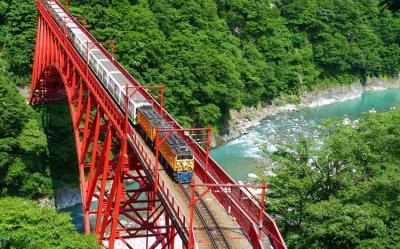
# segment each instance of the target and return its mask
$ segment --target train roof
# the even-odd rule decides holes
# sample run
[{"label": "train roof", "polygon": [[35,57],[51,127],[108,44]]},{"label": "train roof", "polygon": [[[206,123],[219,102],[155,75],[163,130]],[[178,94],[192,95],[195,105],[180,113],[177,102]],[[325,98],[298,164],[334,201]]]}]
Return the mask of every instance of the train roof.
[{"label": "train roof", "polygon": [[55,11],[59,17],[66,21],[66,22],[69,21],[70,18],[69,17],[66,13],[61,10],[59,12],[56,8]]},{"label": "train roof", "polygon": [[[177,155],[185,155],[190,154],[192,153],[190,149],[182,138],[178,133],[174,131],[166,140],[165,142],[170,149]],[[148,120],[151,123],[152,127],[159,127],[162,129],[167,129],[172,127],[169,123],[164,120],[151,106],[146,106],[138,108],[138,112],[141,112]],[[168,135],[169,131],[164,131],[160,132],[160,137],[162,138]]]},{"label": "train roof", "polygon": [[71,31],[74,35],[82,35],[85,33],[78,27],[70,27]]},{"label": "train roof", "polygon": [[172,126],[161,117],[151,106],[146,106],[138,109],[149,121],[153,127],[158,127],[166,129],[167,128],[171,128]]},{"label": "train roof", "polygon": [[103,59],[107,59],[108,61],[108,59],[101,50],[97,48],[95,49],[90,50],[90,53],[93,54],[94,57],[99,60]]},{"label": "train roof", "polygon": [[116,71],[120,72],[119,71],[115,65],[109,60],[107,61],[100,61],[100,63],[103,67],[104,69],[105,67],[106,72],[111,72]]},{"label": "train roof", "polygon": [[55,12],[60,13],[64,13],[65,15],[65,13],[60,7],[56,6],[53,5],[52,7]]},{"label": "train roof", "polygon": [[72,29],[78,29],[78,26],[73,22],[71,21],[67,23],[67,27],[71,28]]},{"label": "train roof", "polygon": [[81,43],[85,43],[83,44],[85,48],[86,46],[86,41],[87,41],[89,40],[86,34],[83,33],[79,34],[80,33],[76,34],[76,39],[78,39]]},{"label": "train roof", "polygon": [[129,99],[134,101],[136,103],[148,103],[147,99],[145,99],[143,95],[138,92],[135,92]]},{"label": "train roof", "polygon": [[[130,81],[120,72],[116,72],[111,74],[114,79],[115,79],[117,84],[120,86],[124,87],[128,84],[129,84]],[[125,92],[125,89],[124,90]]]},{"label": "train roof", "polygon": [[53,1],[48,0],[50,1],[48,1],[46,2],[52,6],[56,6],[59,7],[57,3]]},{"label": "train roof", "polygon": [[[192,154],[192,152],[180,135],[176,132],[174,131],[166,140],[165,142],[170,149],[177,155],[185,155]],[[169,132],[160,132],[160,136],[163,138],[168,135]]]}]

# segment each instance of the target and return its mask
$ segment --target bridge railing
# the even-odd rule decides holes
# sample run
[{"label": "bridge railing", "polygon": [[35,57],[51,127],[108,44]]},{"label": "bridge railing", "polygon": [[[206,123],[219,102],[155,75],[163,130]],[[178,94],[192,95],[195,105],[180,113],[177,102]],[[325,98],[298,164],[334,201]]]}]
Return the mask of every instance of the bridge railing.
[{"label": "bridge railing", "polygon": [[[172,211],[174,214],[177,220],[184,230],[186,234],[189,234],[188,229],[188,225],[186,219],[184,215],[181,211],[179,206],[176,202],[174,197],[170,193],[168,188],[166,188],[165,183],[162,179],[159,179],[159,189],[162,193],[169,206],[172,207]],[[142,161],[149,172],[154,172],[154,161],[151,160],[151,156],[149,156],[143,145],[139,140],[137,133],[133,132],[133,130],[129,128],[128,135],[128,139],[135,148],[140,155]],[[153,179],[152,178],[153,182],[157,179]]]},{"label": "bridge railing", "polygon": [[[204,169],[206,153],[202,147],[192,138],[182,134],[188,144],[196,156],[197,164],[199,167],[195,168],[195,173],[199,175],[202,181],[209,179],[216,183],[228,183],[235,184],[236,182],[210,157],[207,171],[207,175],[200,172]],[[237,206],[239,204],[237,217],[243,217],[254,224],[257,224],[258,212],[255,210],[259,210],[260,206],[254,198],[251,198],[251,194],[247,189],[243,189],[233,196]],[[282,237],[276,224],[272,218],[265,212],[262,230],[268,235],[275,249],[285,249],[286,247]],[[98,44],[98,47],[117,68],[136,86],[140,86],[140,83],[123,68],[112,56],[78,21],[55,0],[54,1],[60,5],[75,24],[93,41]],[[153,106],[158,112],[162,114],[166,121],[173,124],[173,128],[182,129],[181,125],[165,110],[161,111],[161,106],[144,88],[138,88],[138,90]],[[214,194],[221,203],[224,202],[222,196],[219,196]],[[248,236],[252,236],[253,232],[245,228],[243,229],[248,231]],[[226,198],[231,198],[227,196],[223,196]],[[242,198],[247,197],[248,199]]]},{"label": "bridge railing", "polygon": [[[240,208],[236,213],[232,211],[232,215],[237,218],[238,224],[245,223],[244,219],[251,221],[253,224],[258,225],[258,218],[260,207],[259,203],[246,188],[232,188],[232,192],[228,194],[221,192],[213,192],[214,196],[223,204],[226,209],[230,206],[237,204]],[[211,183],[225,183],[236,184],[229,175],[228,175],[219,167],[212,166],[214,160],[210,159],[207,169],[207,175],[204,168],[205,162],[204,156],[202,159],[202,165],[197,164],[195,168],[196,173],[204,182]],[[269,238],[275,249],[284,249],[286,248],[277,226],[270,216],[264,212],[263,224],[262,225],[262,230]],[[257,237],[251,237],[258,233],[258,228],[246,226],[249,230],[246,232],[253,242]],[[199,150],[202,150],[201,146]],[[226,201],[230,199],[230,202]]]}]

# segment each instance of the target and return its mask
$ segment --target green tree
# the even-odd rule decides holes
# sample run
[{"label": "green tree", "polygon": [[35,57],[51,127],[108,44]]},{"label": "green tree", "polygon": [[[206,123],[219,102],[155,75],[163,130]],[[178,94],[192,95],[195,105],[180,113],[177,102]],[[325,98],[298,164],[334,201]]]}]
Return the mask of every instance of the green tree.
[{"label": "green tree", "polygon": [[396,248],[400,241],[400,234],[397,221],[400,216],[399,208],[400,201],[398,194],[400,184],[399,152],[400,144],[397,138],[400,132],[400,126],[397,121],[400,117],[400,111],[392,111],[387,113],[368,115],[355,127],[334,123],[326,128],[327,136],[322,147],[316,148],[303,140],[297,144],[283,147],[273,154],[272,158],[277,163],[277,167],[273,170],[276,176],[270,177],[268,212],[274,215],[290,248]]},{"label": "green tree", "polygon": [[0,5],[0,30],[2,34],[0,38],[0,43],[4,46],[3,53],[8,65],[8,69],[11,73],[10,75],[14,82],[21,85],[29,82],[30,76],[32,69],[33,54],[35,39],[37,20],[37,12],[35,9],[34,0],[23,0],[7,1],[1,0]]},{"label": "green tree", "polygon": [[0,170],[1,174],[0,179],[0,195],[16,195],[32,197],[48,196],[52,194],[51,181],[48,174],[46,166],[42,162],[41,158],[47,156],[47,140],[39,122],[39,116],[31,108],[27,106],[22,97],[20,97],[15,86],[11,84],[4,78],[0,76]]},{"label": "green tree", "polygon": [[0,248],[24,248],[31,249],[42,248],[77,249],[99,248],[96,239],[91,235],[85,235],[79,234],[71,223],[69,215],[64,213],[60,214],[51,209],[40,207],[36,202],[18,198],[11,198],[9,197],[0,199],[0,232]]}]

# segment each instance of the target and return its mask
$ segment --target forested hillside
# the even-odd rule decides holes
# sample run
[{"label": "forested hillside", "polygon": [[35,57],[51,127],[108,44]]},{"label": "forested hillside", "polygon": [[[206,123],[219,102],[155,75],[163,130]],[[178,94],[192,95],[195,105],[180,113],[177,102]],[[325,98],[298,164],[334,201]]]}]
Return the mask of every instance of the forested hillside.
[{"label": "forested hillside", "polygon": [[342,0],[338,1],[322,0],[270,1],[238,0],[234,1],[218,0],[202,0],[174,1],[170,0],[148,1],[126,1],[71,1],[72,11],[78,15],[87,15],[89,28],[100,41],[116,39],[118,59],[142,82],[157,84],[164,81],[167,86],[167,98],[168,110],[177,115],[184,124],[204,126],[208,121],[217,126],[224,119],[228,109],[270,101],[277,96],[288,94],[297,95],[301,90],[310,89],[320,84],[329,85],[350,82],[370,76],[391,75],[397,73],[400,65],[399,59],[400,55],[399,43],[400,21],[389,11],[379,6],[379,0],[365,1]]},{"label": "forested hillside", "polygon": [[[233,1],[219,0],[137,0],[133,1],[71,0],[71,11],[82,20],[87,15],[88,28],[99,41],[116,40],[117,59],[142,83],[158,84],[164,82],[167,86],[167,108],[186,126],[203,126],[209,123],[221,128],[229,109],[269,102],[279,96],[296,95],[301,91],[315,88],[321,85],[346,84],[359,79],[363,80],[369,76],[390,76],[398,73],[400,65],[400,51],[399,44],[400,22],[399,15],[380,5],[380,0],[334,0],[237,0]],[[0,5],[0,30],[6,35],[0,39],[8,66],[18,83],[29,82],[29,78],[36,22],[33,1],[3,1]]]}]

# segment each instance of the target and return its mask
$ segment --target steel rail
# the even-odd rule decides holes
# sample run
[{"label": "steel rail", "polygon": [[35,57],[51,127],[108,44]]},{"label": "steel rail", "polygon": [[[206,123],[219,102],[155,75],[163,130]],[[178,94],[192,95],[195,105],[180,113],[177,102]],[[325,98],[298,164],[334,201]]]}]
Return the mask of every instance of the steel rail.
[{"label": "steel rail", "polygon": [[[205,212],[201,212],[198,206],[194,205],[194,209],[197,215],[205,228],[208,235],[210,237],[213,248],[218,249],[226,248],[227,249],[232,249],[231,245],[230,244],[226,238],[221,228],[215,218],[212,214],[210,210],[201,198],[199,202]],[[191,198],[187,188],[181,184],[178,184],[189,201]],[[220,236],[219,238],[216,238],[216,235],[212,232],[216,230],[212,228],[212,225],[214,226],[216,228],[217,232]],[[212,221],[213,224],[211,225],[206,221]],[[205,219],[207,218],[203,216],[205,215],[210,219]],[[196,191],[196,195],[198,195]],[[208,214],[203,214],[206,213]]]}]

